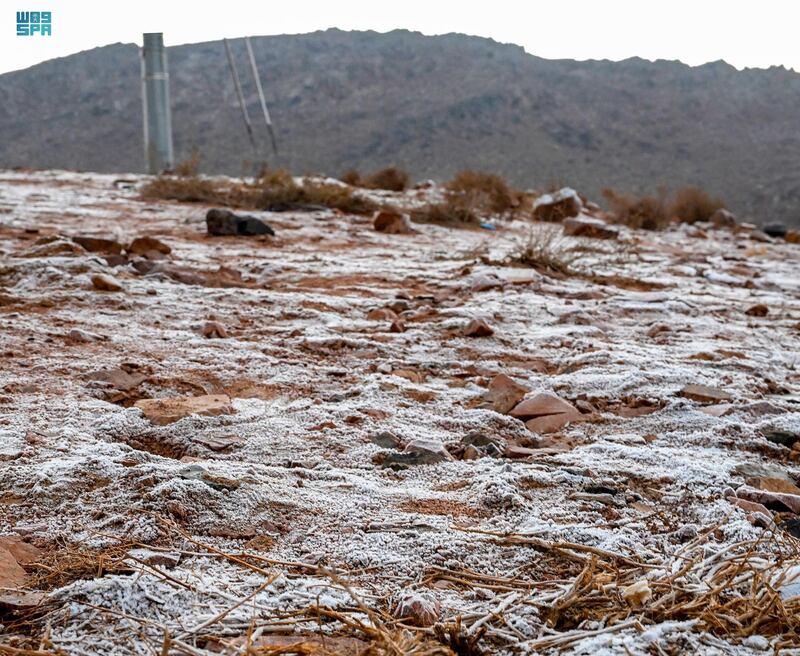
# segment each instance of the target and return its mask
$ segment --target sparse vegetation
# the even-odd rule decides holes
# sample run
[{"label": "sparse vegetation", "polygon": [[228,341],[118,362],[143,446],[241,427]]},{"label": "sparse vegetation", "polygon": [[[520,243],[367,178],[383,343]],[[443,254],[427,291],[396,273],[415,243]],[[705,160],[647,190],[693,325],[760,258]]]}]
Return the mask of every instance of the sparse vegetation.
[{"label": "sparse vegetation", "polygon": [[676,191],[670,207],[670,214],[680,222],[692,224],[698,222],[709,220],[715,211],[724,207],[724,202],[717,198],[713,198],[703,190],[696,187],[685,187]]},{"label": "sparse vegetation", "polygon": [[701,221],[707,221],[716,210],[725,206],[721,199],[713,198],[701,189],[694,187],[685,187],[676,191],[671,199],[664,188],[659,189],[657,195],[637,198],[620,194],[611,189],[603,189],[602,194],[610,206],[615,221],[633,228],[652,230],[660,230],[666,228],[673,221],[692,224]]},{"label": "sparse vegetation", "polygon": [[174,168],[174,174],[183,177],[190,177],[198,175],[201,158],[200,152],[197,148],[193,148],[189,157],[178,163]]},{"label": "sparse vegetation", "polygon": [[660,230],[666,228],[670,222],[667,205],[665,190],[660,189],[657,195],[636,198],[619,194],[611,189],[607,188],[602,190],[602,194],[610,206],[614,221],[632,228],[650,230]]},{"label": "sparse vegetation", "polygon": [[419,208],[410,209],[410,216],[413,221],[419,223],[430,223],[442,225],[450,225],[475,226],[479,225],[481,220],[477,213],[469,205],[462,196],[448,193],[442,202],[428,204]]},{"label": "sparse vegetation", "polygon": [[556,273],[566,275],[573,273],[572,263],[577,259],[578,255],[567,243],[560,228],[546,225],[539,224],[530,228],[527,238],[519,244],[517,248],[508,258],[510,263],[528,267],[547,273]]},{"label": "sparse vegetation", "polygon": [[307,181],[299,185],[286,170],[265,170],[254,182],[236,182],[225,179],[213,179],[196,176],[158,176],[143,187],[141,193],[142,199],[169,199],[184,202],[200,202],[237,208],[262,210],[320,206],[356,214],[370,213],[378,207],[370,200],[357,195],[349,187]]},{"label": "sparse vegetation", "polygon": [[341,180],[347,184],[370,189],[381,189],[390,191],[401,192],[408,188],[410,181],[410,176],[406,171],[396,166],[391,166],[379,170],[366,177],[362,178],[356,170],[350,170],[341,176]]},{"label": "sparse vegetation", "polygon": [[499,214],[505,213],[519,206],[521,193],[513,189],[498,175],[466,170],[458,173],[445,187],[451,192],[460,195],[464,198],[466,204],[476,210],[481,210]]}]

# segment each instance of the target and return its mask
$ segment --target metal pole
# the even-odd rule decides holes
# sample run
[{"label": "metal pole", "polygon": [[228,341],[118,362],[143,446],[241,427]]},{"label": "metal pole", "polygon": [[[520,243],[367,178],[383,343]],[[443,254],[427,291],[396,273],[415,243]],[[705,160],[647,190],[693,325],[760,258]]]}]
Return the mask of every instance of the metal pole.
[{"label": "metal pole", "polygon": [[245,125],[250,141],[252,145],[257,166],[259,158],[258,150],[253,133],[249,115],[244,98],[240,81],[228,40],[223,39],[227,57],[234,84]]},{"label": "metal pole", "polygon": [[269,133],[274,153],[279,154],[270,116],[266,103],[254,55],[249,37],[245,36],[245,41],[249,57],[252,75],[255,81],[266,126]]},{"label": "metal pole", "polygon": [[169,93],[169,84],[167,62],[162,33],[143,33],[142,64],[143,114],[145,159],[147,171],[153,175],[173,167],[174,161]]}]

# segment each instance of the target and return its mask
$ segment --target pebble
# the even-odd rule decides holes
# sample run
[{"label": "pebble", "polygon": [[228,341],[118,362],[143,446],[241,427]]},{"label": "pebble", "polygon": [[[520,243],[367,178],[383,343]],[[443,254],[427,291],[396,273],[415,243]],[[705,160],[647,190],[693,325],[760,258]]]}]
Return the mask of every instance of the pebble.
[{"label": "pebble", "polygon": [[463,332],[464,336],[471,337],[487,337],[494,334],[493,328],[486,323],[483,319],[473,319],[464,327]]},{"label": "pebble", "polygon": [[680,396],[702,403],[722,403],[731,401],[733,397],[728,393],[721,389],[703,385],[690,384],[683,387],[680,392]]},{"label": "pebble", "polygon": [[206,215],[207,232],[214,236],[233,236],[276,235],[272,227],[256,217],[245,215],[237,215],[226,209],[210,209]]},{"label": "pebble", "polygon": [[102,274],[95,274],[91,277],[91,281],[95,289],[102,291],[113,292],[121,292],[124,288],[120,282],[110,275],[100,273]]},{"label": "pebble", "polygon": [[749,307],[745,312],[746,316],[761,317],[765,317],[769,313],[769,309],[767,305],[763,304],[757,304]]},{"label": "pebble", "polygon": [[617,229],[610,227],[601,220],[589,218],[567,218],[562,222],[564,234],[569,236],[599,239],[617,239],[619,235],[619,231]]},{"label": "pebble", "polygon": [[206,321],[201,328],[201,334],[206,338],[227,338],[228,336],[226,329],[222,324],[216,321]]},{"label": "pebble", "polygon": [[416,232],[411,226],[408,215],[396,212],[384,210],[380,210],[375,213],[373,220],[373,227],[376,231],[388,234],[412,234]]},{"label": "pebble", "polygon": [[142,236],[134,239],[128,246],[126,250],[131,254],[138,255],[145,255],[152,251],[166,255],[171,254],[171,247],[158,239],[148,236]]},{"label": "pebble", "polygon": [[518,383],[508,376],[504,374],[499,374],[492,379],[484,396],[484,405],[501,414],[507,414],[515,407],[528,391],[526,387]]}]

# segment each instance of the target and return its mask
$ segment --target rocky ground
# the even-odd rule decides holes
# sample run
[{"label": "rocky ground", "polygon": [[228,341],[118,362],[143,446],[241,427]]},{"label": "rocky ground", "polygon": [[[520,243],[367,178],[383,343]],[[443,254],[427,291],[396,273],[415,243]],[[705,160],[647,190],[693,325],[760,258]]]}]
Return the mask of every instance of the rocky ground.
[{"label": "rocky ground", "polygon": [[[800,423],[800,247],[745,231],[683,225],[657,234],[621,228],[618,239],[567,238],[574,260],[568,274],[549,274],[503,262],[530,229],[519,220],[490,231],[415,224],[413,234],[377,233],[370,218],[325,211],[260,213],[277,235],[209,237],[204,205],[139,200],[141,178],[57,172],[0,172],[0,571],[3,654],[421,653],[725,654],[800,653],[799,489]],[[408,201],[436,190],[407,191]]]}]

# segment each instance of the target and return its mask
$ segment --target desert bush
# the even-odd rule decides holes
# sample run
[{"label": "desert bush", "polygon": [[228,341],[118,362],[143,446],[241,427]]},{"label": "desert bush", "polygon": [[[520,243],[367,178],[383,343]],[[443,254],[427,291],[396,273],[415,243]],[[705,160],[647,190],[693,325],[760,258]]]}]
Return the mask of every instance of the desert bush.
[{"label": "desert bush", "polygon": [[175,176],[158,176],[146,184],[140,192],[143,199],[167,199],[185,202],[200,202],[245,209],[289,209],[293,207],[320,206],[357,214],[369,213],[377,209],[377,204],[353,193],[352,189],[338,185],[319,183],[307,180],[299,185],[286,170],[265,170],[254,182],[235,182],[223,179],[211,179],[194,176],[185,177]]},{"label": "desert bush", "polygon": [[409,212],[411,220],[418,223],[429,223],[453,226],[476,226],[481,223],[481,219],[463,196],[448,193],[443,201],[436,203],[431,203],[418,208],[412,208]]},{"label": "desert bush", "polygon": [[671,217],[675,217],[678,221],[691,224],[708,220],[715,211],[724,207],[724,202],[717,198],[713,198],[703,190],[696,187],[685,187],[676,191],[669,208]]},{"label": "desert bush", "polygon": [[381,189],[391,191],[400,192],[405,190],[409,187],[410,178],[409,174],[404,170],[396,166],[390,166],[379,170],[363,178],[356,170],[349,170],[342,175],[341,180],[347,184],[370,189]]},{"label": "desert bush", "polygon": [[193,148],[189,157],[178,163],[174,168],[174,174],[183,177],[192,177],[198,175],[201,158],[198,148]]},{"label": "desert bush", "polygon": [[468,204],[476,210],[501,214],[509,211],[519,206],[520,198],[520,192],[514,190],[498,175],[467,170],[460,172],[450,181],[446,185],[446,189],[453,193],[462,195]]},{"label": "desert bush", "polygon": [[573,250],[565,239],[559,227],[539,224],[530,228],[527,238],[519,243],[509,257],[509,262],[516,265],[529,267],[544,272],[564,274],[573,274],[572,264],[578,258],[578,253]]},{"label": "desert bush", "polygon": [[660,230],[666,228],[670,222],[670,217],[665,190],[660,189],[657,195],[638,198],[622,195],[611,189],[607,188],[602,190],[602,194],[611,207],[612,215],[614,221],[632,228],[650,230]]}]

